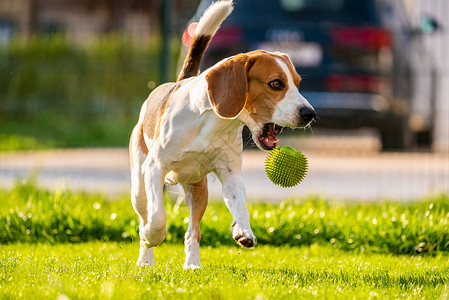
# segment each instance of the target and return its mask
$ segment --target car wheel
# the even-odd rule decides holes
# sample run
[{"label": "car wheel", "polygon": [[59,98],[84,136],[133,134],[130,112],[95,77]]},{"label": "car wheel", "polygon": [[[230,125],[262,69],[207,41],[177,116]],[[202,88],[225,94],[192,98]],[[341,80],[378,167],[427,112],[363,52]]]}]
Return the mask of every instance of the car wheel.
[{"label": "car wheel", "polygon": [[412,148],[414,143],[414,139],[413,138],[414,134],[409,127],[407,122],[403,118],[398,120],[389,122],[391,124],[381,130],[382,147],[384,151],[401,150],[408,150]]}]

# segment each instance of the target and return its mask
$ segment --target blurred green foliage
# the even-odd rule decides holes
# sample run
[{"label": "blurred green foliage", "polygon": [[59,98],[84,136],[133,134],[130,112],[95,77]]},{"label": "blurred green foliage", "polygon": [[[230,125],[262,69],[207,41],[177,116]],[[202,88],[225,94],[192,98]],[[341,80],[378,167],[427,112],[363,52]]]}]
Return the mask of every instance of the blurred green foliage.
[{"label": "blurred green foliage", "polygon": [[[160,40],[156,37],[147,44],[134,44],[124,36],[113,35],[87,42],[83,46],[71,44],[63,35],[33,37],[28,40],[14,40],[7,46],[0,49],[0,145],[0,151],[47,148],[52,147],[97,146],[107,145],[112,146],[122,146],[126,145],[133,124],[137,119],[140,106],[153,88],[159,84],[160,58]],[[177,53],[173,53],[173,62]]]}]

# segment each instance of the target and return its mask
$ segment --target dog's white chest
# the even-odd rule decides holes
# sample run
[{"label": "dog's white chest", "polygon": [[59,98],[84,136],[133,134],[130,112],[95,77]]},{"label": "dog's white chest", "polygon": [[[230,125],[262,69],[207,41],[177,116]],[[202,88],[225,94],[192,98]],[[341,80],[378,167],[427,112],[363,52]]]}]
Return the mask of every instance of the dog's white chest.
[{"label": "dog's white chest", "polygon": [[215,171],[217,166],[223,158],[223,152],[219,149],[215,149],[210,152],[186,152],[180,161],[174,162],[171,165],[171,170],[165,177],[165,184],[176,184],[178,183],[191,184],[199,182],[201,179],[209,173]]}]

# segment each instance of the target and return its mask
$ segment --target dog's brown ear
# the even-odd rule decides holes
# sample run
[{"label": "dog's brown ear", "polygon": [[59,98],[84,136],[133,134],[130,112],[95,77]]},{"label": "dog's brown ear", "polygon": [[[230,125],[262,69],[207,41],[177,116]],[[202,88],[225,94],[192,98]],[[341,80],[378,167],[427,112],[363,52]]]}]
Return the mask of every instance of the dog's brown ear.
[{"label": "dog's brown ear", "polygon": [[237,55],[212,70],[206,75],[206,79],[208,86],[208,94],[210,102],[217,115],[223,118],[232,119],[236,118],[245,106],[248,86],[247,74],[248,68],[248,57],[245,55]]}]

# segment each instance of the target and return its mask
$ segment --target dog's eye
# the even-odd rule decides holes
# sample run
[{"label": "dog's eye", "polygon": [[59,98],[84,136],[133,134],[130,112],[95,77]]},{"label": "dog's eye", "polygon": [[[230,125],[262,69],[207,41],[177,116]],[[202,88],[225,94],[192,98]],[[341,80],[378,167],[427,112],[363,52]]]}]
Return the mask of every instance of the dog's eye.
[{"label": "dog's eye", "polygon": [[274,90],[283,90],[285,86],[283,82],[281,80],[277,79],[275,80],[274,80],[268,83],[269,86]]}]

